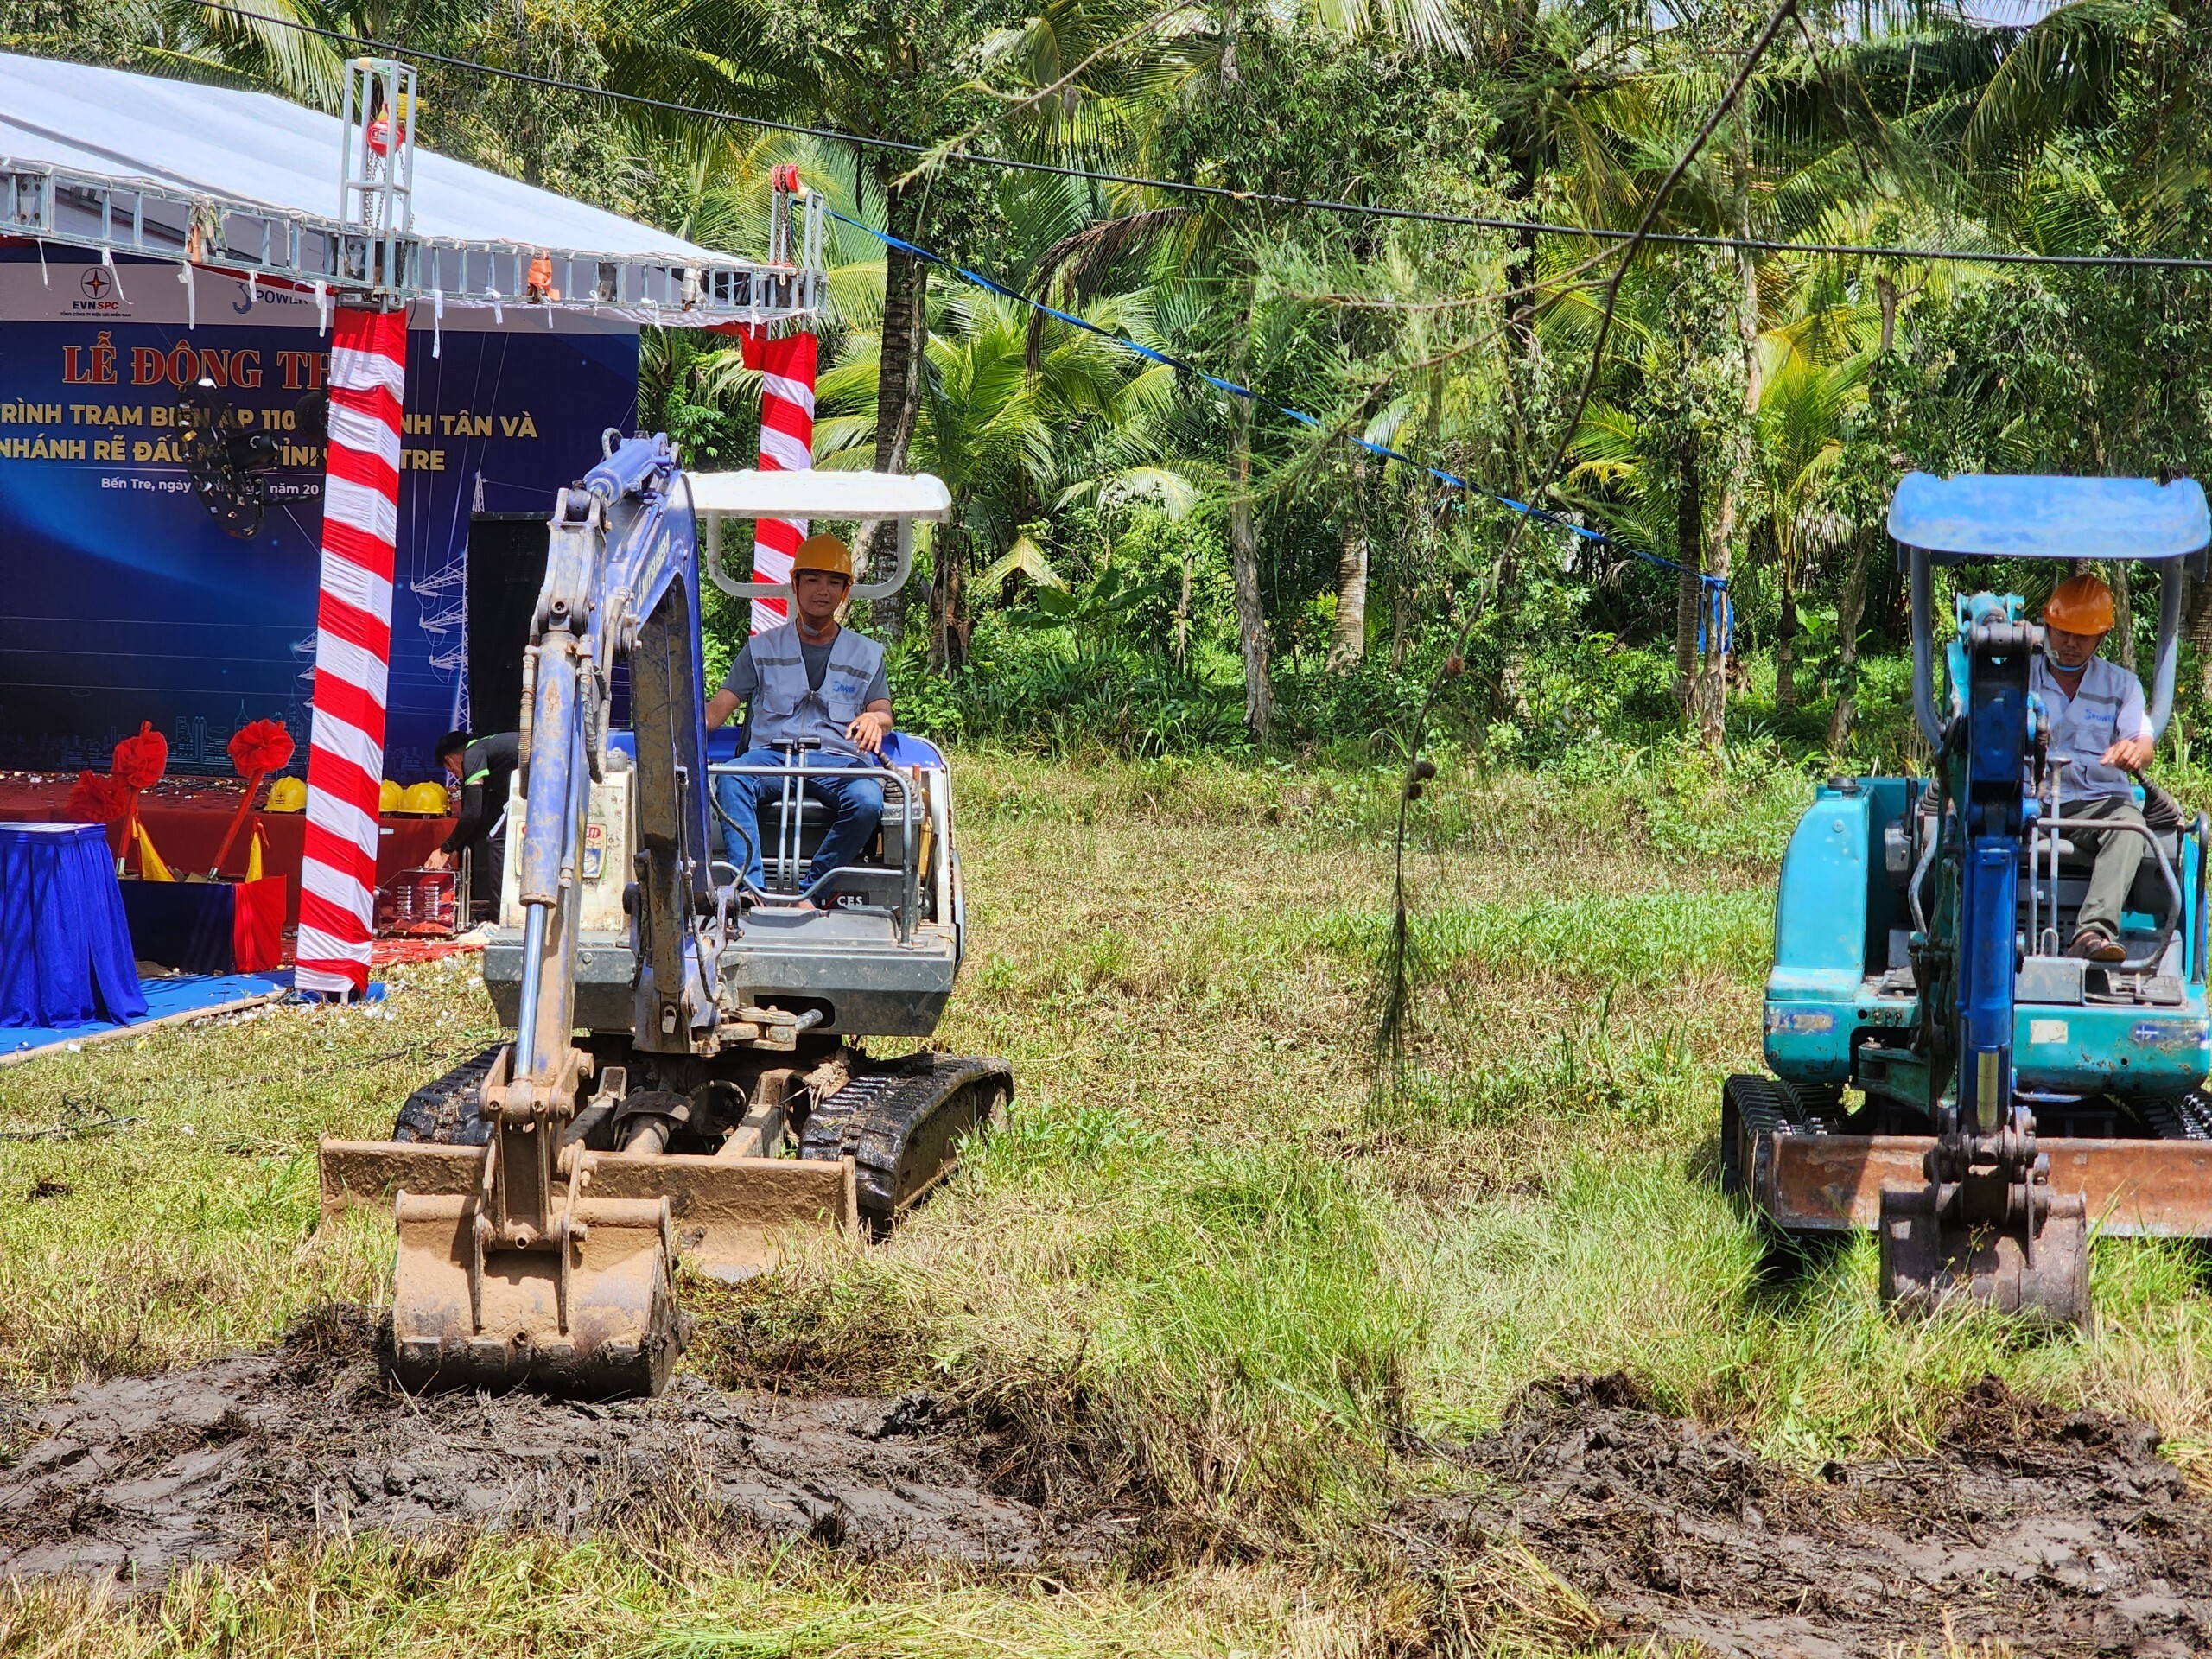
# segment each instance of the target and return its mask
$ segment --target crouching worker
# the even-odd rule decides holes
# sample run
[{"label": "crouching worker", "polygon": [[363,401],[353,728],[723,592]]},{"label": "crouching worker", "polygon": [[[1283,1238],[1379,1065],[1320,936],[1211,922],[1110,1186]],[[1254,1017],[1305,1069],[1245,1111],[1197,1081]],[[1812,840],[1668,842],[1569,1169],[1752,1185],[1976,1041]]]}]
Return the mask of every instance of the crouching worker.
[{"label": "crouching worker", "polygon": [[469,855],[471,911],[484,910],[496,918],[500,904],[510,782],[519,763],[519,734],[512,732],[477,737],[458,729],[439,739],[435,755],[451,779],[461,787],[461,804],[454,828],[444,843],[426,859],[424,868],[444,869],[465,851]]},{"label": "crouching worker", "polygon": [[[2045,649],[2031,671],[2031,690],[2040,697],[2050,725],[2049,754],[2066,760],[2060,779],[2062,818],[2143,826],[2145,817],[2133,798],[2133,779],[2150,763],[2155,747],[2143,689],[2136,675],[2097,654],[2115,619],[2112,594],[2101,579],[2085,574],[2069,578],[2056,588],[2044,610]],[[2119,963],[2126,955],[2120,941],[2123,906],[2150,844],[2143,834],[2118,829],[2068,832],[2077,850],[2094,854],[2094,867],[2069,954],[2095,963]]]},{"label": "crouching worker", "polygon": [[[841,626],[837,619],[853,585],[852,558],[845,543],[832,535],[815,535],[802,542],[793,559],[793,621],[751,637],[706,709],[706,724],[718,728],[741,703],[747,709],[746,744],[739,764],[752,766],[785,766],[788,756],[777,746],[810,741],[819,746],[798,755],[807,770],[804,791],[828,806],[833,817],[800,887],[804,892],[832,869],[854,863],[877,831],[883,806],[882,785],[869,775],[893,723],[883,649],[877,642]],[[762,851],[759,844],[758,805],[781,794],[784,780],[777,777],[721,775],[715,781],[727,856],[751,892],[765,891]]]}]

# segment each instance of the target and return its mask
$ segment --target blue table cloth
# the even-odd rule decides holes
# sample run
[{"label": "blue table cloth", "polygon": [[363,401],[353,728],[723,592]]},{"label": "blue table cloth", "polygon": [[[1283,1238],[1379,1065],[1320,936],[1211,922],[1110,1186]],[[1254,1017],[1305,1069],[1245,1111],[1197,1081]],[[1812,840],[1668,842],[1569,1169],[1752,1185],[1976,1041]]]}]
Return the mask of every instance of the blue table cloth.
[{"label": "blue table cloth", "polygon": [[146,1009],[106,833],[99,825],[38,823],[0,823],[0,1027],[53,1027],[98,1020],[124,1021],[144,1017]]}]

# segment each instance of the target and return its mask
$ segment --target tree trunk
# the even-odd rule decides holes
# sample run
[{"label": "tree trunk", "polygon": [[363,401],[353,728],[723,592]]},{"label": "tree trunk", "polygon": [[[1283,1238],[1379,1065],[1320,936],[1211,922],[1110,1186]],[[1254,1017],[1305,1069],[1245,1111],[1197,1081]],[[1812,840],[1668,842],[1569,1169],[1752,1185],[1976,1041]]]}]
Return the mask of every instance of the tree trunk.
[{"label": "tree trunk", "polygon": [[1179,591],[1174,617],[1172,652],[1173,663],[1179,670],[1185,667],[1193,593],[1193,561],[1186,543],[1181,563]]},{"label": "tree trunk", "polygon": [[1390,589],[1391,638],[1389,661],[1392,673],[1402,672],[1409,648],[1414,585],[1419,569],[1410,541],[1401,540],[1397,556],[1391,561],[1392,579]]},{"label": "tree trunk", "polygon": [[[927,264],[902,251],[887,245],[884,302],[880,346],[874,471],[903,473],[917,421],[925,367]],[[912,241],[916,232],[921,182],[887,187],[887,222],[890,233]],[[869,521],[860,531],[857,562],[862,569],[887,571],[895,547],[895,526],[886,521]],[[908,588],[874,601],[873,620],[877,632],[893,642],[904,634]],[[932,617],[939,607],[932,588]]]},{"label": "tree trunk", "polygon": [[[1732,453],[1724,474],[1707,547],[1706,574],[1713,580],[1702,587],[1700,608],[1705,621],[1705,647],[1696,688],[1696,715],[1700,739],[1709,747],[1719,747],[1725,737],[1727,659],[1731,643],[1724,626],[1727,607],[1726,583],[1731,576],[1738,505],[1744,469]],[[1731,442],[1731,452],[1742,448],[1739,442]]]},{"label": "tree trunk", "polygon": [[[1509,200],[1525,209],[1531,219],[1546,162],[1545,109],[1534,87],[1558,67],[1547,53],[1537,65],[1528,63],[1541,21],[1537,0],[1511,0],[1502,10],[1505,24],[1498,64],[1509,84],[1520,80],[1520,96],[1510,96],[1496,140],[1510,169]],[[1516,254],[1505,265],[1514,289],[1508,310],[1504,378],[1513,454],[1517,458],[1514,488],[1525,494],[1531,485],[1530,411],[1539,387],[1541,346],[1536,326],[1536,283],[1540,268],[1539,234],[1531,226],[1515,233]]]},{"label": "tree trunk", "polygon": [[1836,697],[1828,728],[1827,747],[1833,753],[1841,754],[1849,741],[1854,721],[1859,630],[1865,601],[1870,548],[1876,539],[1876,533],[1863,530],[1853,537],[1852,563],[1838,609],[1839,651]]},{"label": "tree trunk", "polygon": [[[1878,524],[1858,527],[1852,537],[1851,563],[1838,607],[1838,656],[1835,698],[1827,730],[1827,748],[1841,757],[1851,740],[1855,724],[1859,633],[1866,601],[1871,556],[1883,544],[1884,531]],[[1890,276],[1877,273],[1874,281],[1880,312],[1879,353],[1885,360],[1895,352],[1899,292]],[[1878,380],[1872,410],[1876,428],[1886,449],[1894,437],[1894,420],[1885,382]]]},{"label": "tree trunk", "polygon": [[2183,638],[2199,655],[2200,694],[2212,701],[2212,582],[2187,577],[2183,615]]},{"label": "tree trunk", "polygon": [[1366,611],[1370,570],[1370,547],[1363,499],[1364,460],[1351,462],[1347,519],[1341,543],[1337,608],[1326,665],[1331,671],[1344,671],[1357,666],[1363,660],[1366,643]]},{"label": "tree trunk", "polygon": [[1692,707],[1697,656],[1704,543],[1700,447],[1694,434],[1685,437],[1677,452],[1677,514],[1675,557],[1681,568],[1678,582],[1675,656],[1675,696],[1687,715]]},{"label": "tree trunk", "polygon": [[933,669],[948,673],[965,665],[969,625],[964,614],[965,531],[954,521],[949,520],[938,526],[933,543],[936,572],[931,587],[928,613],[929,663]]},{"label": "tree trunk", "polygon": [[[1738,520],[1751,469],[1752,429],[1763,388],[1759,353],[1757,267],[1749,250],[1739,248],[1735,254],[1742,285],[1737,320],[1745,385],[1742,416],[1731,437],[1720,496],[1714,512],[1706,569],[1709,576],[1726,582],[1732,573]],[[1724,588],[1708,589],[1707,651],[1699,687],[1699,724],[1701,739],[1708,747],[1718,747],[1724,742],[1728,661],[1732,641],[1724,622],[1729,606]],[[1739,194],[1738,235],[1749,236],[1748,198]],[[1749,167],[1738,147],[1738,180],[1745,179]]]},{"label": "tree trunk", "polygon": [[1230,537],[1236,612],[1241,638],[1246,685],[1245,721],[1255,740],[1264,745],[1270,736],[1274,709],[1269,664],[1269,647],[1260,587],[1259,546],[1250,505],[1250,405],[1239,399],[1233,423],[1231,471],[1234,495],[1230,512]]},{"label": "tree trunk", "polygon": [[1779,601],[1775,655],[1776,684],[1773,705],[1778,716],[1794,713],[1798,702],[1794,671],[1794,646],[1800,630],[1796,605],[1795,559],[1776,558]]}]

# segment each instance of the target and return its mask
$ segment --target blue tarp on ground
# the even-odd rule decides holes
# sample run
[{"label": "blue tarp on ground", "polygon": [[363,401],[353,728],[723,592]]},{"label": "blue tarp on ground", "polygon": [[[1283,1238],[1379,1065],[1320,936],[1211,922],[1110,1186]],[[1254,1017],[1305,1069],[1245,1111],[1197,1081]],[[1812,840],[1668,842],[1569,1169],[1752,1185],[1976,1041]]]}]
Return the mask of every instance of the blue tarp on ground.
[{"label": "blue tarp on ground", "polygon": [[[212,1008],[291,988],[291,969],[266,974],[218,976],[183,976],[169,978],[148,978],[141,982],[148,1007],[145,1019],[127,1023],[133,1027],[187,1013]],[[10,1027],[0,1031],[0,1057],[99,1038],[129,1027],[118,1022],[92,1021],[61,1027]]]}]

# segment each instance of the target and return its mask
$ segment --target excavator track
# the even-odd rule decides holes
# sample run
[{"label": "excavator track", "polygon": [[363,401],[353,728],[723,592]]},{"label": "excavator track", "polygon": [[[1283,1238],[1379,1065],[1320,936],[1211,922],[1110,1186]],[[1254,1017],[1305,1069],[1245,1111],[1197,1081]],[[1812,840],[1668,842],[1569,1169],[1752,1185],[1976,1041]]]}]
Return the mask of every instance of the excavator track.
[{"label": "excavator track", "polygon": [[504,1045],[495,1045],[415,1090],[404,1103],[397,1117],[391,1139],[394,1142],[481,1147],[488,1141],[492,1127],[475,1110],[481,1084]]},{"label": "excavator track", "polygon": [[1834,1133],[1837,1125],[1785,1082],[1761,1074],[1736,1074],[1724,1084],[1719,1154],[1720,1182],[1724,1192],[1742,1197],[1753,1189],[1747,1182],[1747,1172],[1756,1172],[1762,1147],[1771,1144],[1770,1137],[1778,1133],[1821,1135]]},{"label": "excavator track", "polygon": [[957,1168],[959,1141],[968,1133],[986,1131],[1014,1090],[1010,1065],[998,1058],[964,1058],[927,1052],[877,1065],[822,1101],[809,1114],[799,1144],[802,1159],[830,1160],[850,1156],[855,1160],[859,1212],[878,1229],[884,1228]]},{"label": "excavator track", "polygon": [[2141,1103],[2137,1109],[2145,1123],[2158,1139],[2212,1142],[2212,1097],[2199,1090],[2181,1097]]}]

